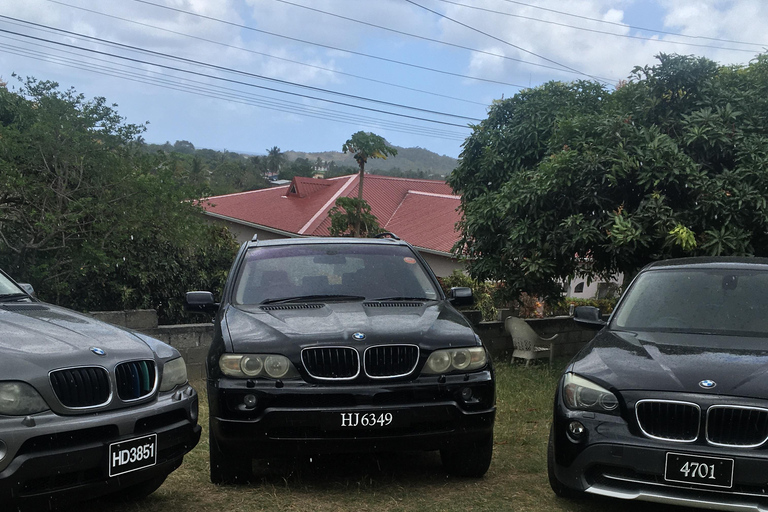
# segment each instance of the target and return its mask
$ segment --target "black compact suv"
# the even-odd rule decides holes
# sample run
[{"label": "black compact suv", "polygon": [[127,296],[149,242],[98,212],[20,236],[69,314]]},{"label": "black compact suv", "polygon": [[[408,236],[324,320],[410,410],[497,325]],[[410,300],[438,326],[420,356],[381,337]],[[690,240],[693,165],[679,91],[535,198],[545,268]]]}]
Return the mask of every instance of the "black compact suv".
[{"label": "black compact suv", "polygon": [[491,463],[495,412],[495,381],[490,356],[464,316],[453,307],[473,302],[469,288],[454,288],[446,298],[429,266],[408,243],[395,239],[307,238],[248,242],[243,244],[234,262],[219,305],[210,292],[188,292],[188,310],[216,313],[214,337],[207,360],[207,383],[210,412],[210,475],[213,483],[244,483],[252,477],[252,459],[300,454],[411,450],[440,450],[444,468],[453,475],[482,477]]},{"label": "black compact suv", "polygon": [[768,511],[768,281],[768,258],[694,258],[656,262],[642,270],[629,287],[606,324],[592,307],[577,307],[575,320],[602,330],[569,364],[557,388],[548,456],[550,484],[557,495],[565,497],[597,495],[718,510]]}]

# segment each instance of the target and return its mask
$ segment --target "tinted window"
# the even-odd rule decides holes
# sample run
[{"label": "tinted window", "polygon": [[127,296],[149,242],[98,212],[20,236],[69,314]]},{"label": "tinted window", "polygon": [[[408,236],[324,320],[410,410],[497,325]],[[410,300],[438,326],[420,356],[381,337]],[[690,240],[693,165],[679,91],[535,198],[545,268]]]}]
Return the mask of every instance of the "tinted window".
[{"label": "tinted window", "polygon": [[12,294],[23,293],[12,281],[8,279],[2,274],[0,274],[0,295],[8,294]]},{"label": "tinted window", "polygon": [[690,270],[673,269],[646,272],[639,275],[614,316],[613,327],[632,330],[676,330],[746,334],[768,334],[768,272],[749,270],[722,269]]},{"label": "tinted window", "polygon": [[309,244],[303,245],[268,246],[254,248],[248,251],[239,272],[234,301],[239,304],[258,304],[268,300],[309,295],[351,295],[374,299],[390,297],[438,298],[438,291],[423,266],[408,247],[358,244]]}]

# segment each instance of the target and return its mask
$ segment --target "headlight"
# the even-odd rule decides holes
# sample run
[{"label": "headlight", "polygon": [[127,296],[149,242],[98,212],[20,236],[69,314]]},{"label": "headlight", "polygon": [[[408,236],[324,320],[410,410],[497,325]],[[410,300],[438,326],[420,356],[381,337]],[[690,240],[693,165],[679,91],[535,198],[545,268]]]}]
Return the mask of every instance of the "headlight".
[{"label": "headlight", "polygon": [[271,354],[225,354],[220,357],[219,366],[222,372],[226,375],[243,378],[257,378],[259,377],[277,379],[296,378],[300,375],[287,357],[281,355]]},{"label": "headlight", "polygon": [[434,351],[429,357],[422,372],[426,374],[439,374],[457,371],[472,371],[484,367],[487,363],[487,356],[484,347],[472,347],[470,348],[464,348],[441,350]]},{"label": "headlight", "polygon": [[28,384],[21,382],[2,382],[0,385],[0,415],[22,416],[37,413],[49,409],[47,404],[36,390]]},{"label": "headlight", "polygon": [[602,387],[588,380],[571,373],[567,373],[564,378],[563,389],[563,398],[565,403],[568,408],[576,410],[583,410],[606,413],[612,413],[618,409],[618,400],[615,395]]},{"label": "headlight", "polygon": [[175,388],[176,386],[186,384],[188,381],[186,366],[184,359],[180,357],[164,363],[161,379],[160,391],[169,391]]}]

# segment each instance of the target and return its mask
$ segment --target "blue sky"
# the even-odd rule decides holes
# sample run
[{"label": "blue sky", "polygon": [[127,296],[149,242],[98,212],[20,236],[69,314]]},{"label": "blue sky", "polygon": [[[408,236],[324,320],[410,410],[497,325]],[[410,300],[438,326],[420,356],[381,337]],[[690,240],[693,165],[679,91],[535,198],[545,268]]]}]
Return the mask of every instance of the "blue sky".
[{"label": "blue sky", "polygon": [[485,117],[490,102],[551,80],[599,79],[611,88],[637,65],[652,64],[658,52],[703,55],[724,64],[745,64],[768,45],[768,1],[751,0],[321,0],[0,0],[0,77],[15,86],[12,74],[56,81],[89,97],[105,96],[130,123],[150,122],[144,138],[149,142],[188,140],[198,147],[262,154],[270,147],[306,152],[340,150],[345,140],[357,130],[372,131],[401,147],[421,147],[456,158],[472,124]]}]

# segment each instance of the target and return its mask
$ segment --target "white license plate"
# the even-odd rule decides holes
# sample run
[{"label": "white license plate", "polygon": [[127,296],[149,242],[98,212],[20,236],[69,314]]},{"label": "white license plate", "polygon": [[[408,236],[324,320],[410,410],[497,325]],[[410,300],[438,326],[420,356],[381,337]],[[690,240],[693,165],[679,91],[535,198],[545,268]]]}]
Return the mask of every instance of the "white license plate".
[{"label": "white license plate", "polygon": [[153,466],[157,463],[157,434],[151,434],[144,436],[110,444],[109,449],[109,476],[111,477]]},{"label": "white license plate", "polygon": [[666,453],[665,480],[672,482],[685,483],[724,488],[731,488],[733,483],[734,460],[730,459],[678,453]]}]

